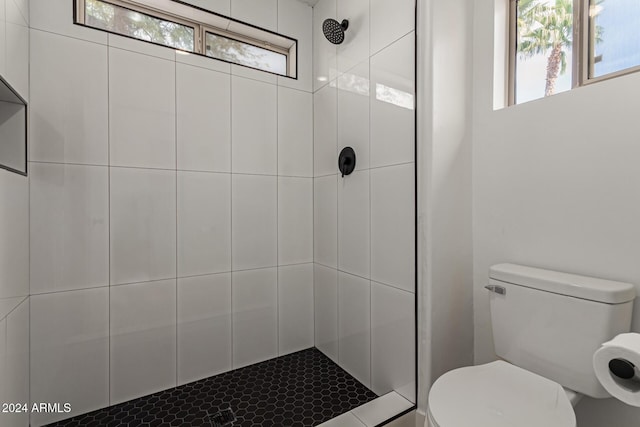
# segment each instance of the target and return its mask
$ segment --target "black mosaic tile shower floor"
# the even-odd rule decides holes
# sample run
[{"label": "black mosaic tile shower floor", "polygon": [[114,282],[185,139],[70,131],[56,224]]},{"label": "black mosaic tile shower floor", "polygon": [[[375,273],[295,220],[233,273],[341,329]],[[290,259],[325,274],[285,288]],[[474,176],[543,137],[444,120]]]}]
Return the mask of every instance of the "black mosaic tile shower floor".
[{"label": "black mosaic tile shower floor", "polygon": [[[225,373],[66,420],[55,423],[49,426],[84,427],[159,427],[169,426],[250,427],[259,426],[306,427],[320,424],[378,397],[314,347],[305,350]],[[222,415],[219,420],[236,418],[236,422],[224,424],[216,422],[216,414]],[[219,412],[231,408],[233,415]]]}]

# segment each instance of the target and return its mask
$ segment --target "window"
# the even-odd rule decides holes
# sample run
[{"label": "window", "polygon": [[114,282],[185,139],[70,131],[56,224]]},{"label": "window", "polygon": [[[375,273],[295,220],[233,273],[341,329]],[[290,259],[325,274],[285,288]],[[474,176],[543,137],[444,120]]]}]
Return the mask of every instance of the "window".
[{"label": "window", "polygon": [[640,65],[640,2],[636,0],[591,0],[589,10],[589,63],[588,78],[595,79],[618,73],[624,70],[632,70]]},{"label": "window", "polygon": [[213,33],[206,32],[206,55],[215,58],[251,67],[273,72],[277,74],[286,75],[287,65],[287,54],[259,47],[246,42],[236,40]]},{"label": "window", "polygon": [[91,27],[171,47],[191,52],[195,50],[195,27],[188,26],[162,19],[99,0],[85,0],[85,24]]},{"label": "window", "polygon": [[172,48],[188,53],[199,54],[232,63],[253,68],[287,77],[296,78],[297,40],[281,35],[182,3],[168,0],[76,0],[75,23],[81,25]]},{"label": "window", "polygon": [[635,71],[640,70],[640,43],[638,22],[640,22],[640,2],[636,0],[511,0],[510,87],[510,104],[521,103],[566,91],[576,87]]}]

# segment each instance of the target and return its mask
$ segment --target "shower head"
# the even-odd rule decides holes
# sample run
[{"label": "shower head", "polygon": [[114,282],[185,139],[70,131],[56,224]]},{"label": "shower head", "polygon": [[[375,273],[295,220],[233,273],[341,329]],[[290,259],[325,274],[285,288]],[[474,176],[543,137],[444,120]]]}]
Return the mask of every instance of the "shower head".
[{"label": "shower head", "polygon": [[328,41],[332,43],[337,45],[343,42],[345,37],[344,33],[347,29],[349,25],[349,21],[345,19],[340,23],[334,19],[327,19],[323,22],[322,29],[323,27],[323,32]]}]

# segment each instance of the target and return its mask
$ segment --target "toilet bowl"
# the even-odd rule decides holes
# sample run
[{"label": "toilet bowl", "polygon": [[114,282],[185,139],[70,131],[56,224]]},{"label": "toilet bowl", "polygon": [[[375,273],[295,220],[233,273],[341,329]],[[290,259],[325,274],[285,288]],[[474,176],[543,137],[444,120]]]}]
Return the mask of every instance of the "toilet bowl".
[{"label": "toilet bowl", "polygon": [[503,361],[497,361],[482,365],[457,369],[440,377],[434,384],[429,394],[428,411],[428,427],[576,427],[576,420],[572,405],[571,398],[576,401],[577,393],[567,392],[558,384],[543,377]]},{"label": "toilet bowl", "polygon": [[483,365],[456,369],[441,376],[430,389],[428,400],[428,420],[430,427],[576,427],[576,420],[572,405],[583,395],[595,398],[611,397],[600,383],[593,370],[592,356],[602,343],[630,329],[635,289],[631,284],[564,273],[513,264],[498,264],[490,268],[488,286],[491,321],[495,353],[501,360]]}]

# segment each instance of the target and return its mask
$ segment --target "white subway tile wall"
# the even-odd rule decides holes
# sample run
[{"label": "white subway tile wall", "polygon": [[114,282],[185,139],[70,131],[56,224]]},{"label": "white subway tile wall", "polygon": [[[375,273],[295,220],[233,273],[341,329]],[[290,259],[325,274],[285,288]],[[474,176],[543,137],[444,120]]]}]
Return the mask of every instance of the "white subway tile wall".
[{"label": "white subway tile wall", "polygon": [[[31,250],[34,299],[32,346],[34,373],[31,387],[41,401],[69,400],[77,414],[314,345],[313,260],[313,105],[311,61],[311,8],[294,0],[193,2],[197,5],[294,37],[299,41],[299,80],[280,78],[196,55],[177,54],[169,49],[72,25],[72,1],[37,0],[31,2],[31,86],[35,89],[31,126]],[[16,254],[30,242],[22,240],[15,248],[17,253],[0,256],[14,266],[1,272],[28,296],[28,282],[17,280],[21,274],[28,278],[29,267],[21,266]],[[11,211],[11,229],[0,226],[3,237],[12,237],[28,225],[29,215],[21,216],[16,205]],[[59,381],[46,374],[78,365],[81,369]],[[59,419],[45,414],[31,418],[34,427]],[[71,321],[75,326],[46,337],[51,327]],[[25,205],[22,211],[27,212],[29,200],[26,181],[24,185]],[[2,184],[16,178],[1,173]],[[82,394],[88,378],[95,382]],[[93,351],[91,360],[78,359]],[[76,308],[67,314],[58,307]],[[14,205],[24,197],[12,197]]]},{"label": "white subway tile wall", "polygon": [[34,161],[94,165],[109,165],[108,64],[108,54],[106,46],[86,41],[39,31],[31,31],[31,90],[33,94],[30,106],[31,129],[30,150],[30,160]]},{"label": "white subway tile wall", "polygon": [[388,46],[392,44],[405,35],[415,30],[415,12],[416,4],[415,0],[399,0],[394,2],[390,2],[385,0],[370,0],[370,18],[371,26],[370,30],[371,38],[369,52],[373,55]]},{"label": "white subway tile wall", "polygon": [[[413,107],[407,109],[407,95],[413,103],[413,2],[404,2],[392,12],[379,1],[348,1],[338,7],[336,0],[320,0],[314,9],[296,0],[191,1],[197,5],[298,39],[298,80],[284,78],[72,25],[70,0],[31,0],[25,35],[0,21],[15,38],[31,39],[30,83],[33,95],[31,129],[31,316],[31,395],[42,401],[69,400],[75,415],[314,345],[377,393],[406,390],[413,377],[413,365],[394,363],[380,348],[390,341],[414,353],[413,331],[397,328],[397,320],[413,325],[413,254]],[[340,13],[354,17],[344,44],[337,48],[324,40],[321,22]],[[0,269],[21,293],[28,296],[28,269],[15,254],[0,253],[0,263],[12,264],[10,270]],[[350,144],[358,154],[357,172],[343,180],[336,172],[338,151]],[[28,230],[28,215],[13,207],[11,229],[0,222],[0,235],[10,237]],[[382,15],[392,13],[400,18],[374,39],[373,33]],[[28,184],[12,183],[17,201],[29,207]],[[376,297],[391,291],[393,312],[381,314]],[[30,417],[34,427],[59,419],[49,413]],[[0,73],[17,76],[19,65],[11,70],[1,54]],[[65,380],[50,378],[52,372],[65,372]],[[0,184],[16,179],[0,172]],[[14,249],[29,253],[28,242]]]},{"label": "white subway tile wall", "polygon": [[110,168],[110,214],[111,284],[116,285],[172,278],[176,278],[176,172],[167,170],[128,168],[115,168]]},{"label": "white subway tile wall", "polygon": [[[31,362],[31,402],[69,402],[80,412],[88,412],[108,405],[110,401],[109,396],[109,288],[103,287],[93,289],[48,293],[31,297],[31,346],[30,350]],[[42,413],[31,413],[31,425],[40,425],[66,418],[68,414]]]},{"label": "white subway tile wall", "polygon": [[232,76],[232,89],[233,99],[231,108],[232,116],[232,171],[237,173],[254,174],[277,175],[278,164],[277,140],[278,136],[277,105],[278,101],[276,85],[242,77]]},{"label": "white subway tile wall", "polygon": [[337,157],[337,121],[338,115],[336,107],[337,103],[337,91],[335,85],[326,85],[314,93],[314,139],[313,149],[314,173],[315,177],[323,176],[336,173]]},{"label": "white subway tile wall", "polygon": [[414,92],[415,88],[414,77],[415,33],[412,32],[372,56],[370,60],[370,94],[371,136],[370,145],[371,167],[377,167],[414,162],[415,122],[414,106],[415,102]]},{"label": "white subway tile wall", "polygon": [[314,280],[315,346],[321,351],[335,362],[339,363],[338,350],[338,271],[334,269],[316,263],[314,266]]},{"label": "white subway tile wall", "polygon": [[371,366],[370,361],[371,322],[370,304],[366,303],[370,300],[371,287],[370,281],[344,272],[338,272],[338,328],[339,342],[338,349],[340,366],[366,386],[370,387]]},{"label": "white subway tile wall", "polygon": [[231,174],[178,171],[177,182],[177,193],[178,197],[177,206],[177,250],[178,254],[177,267],[179,277],[186,277],[231,271]]},{"label": "white subway tile wall", "polygon": [[231,0],[231,17],[273,31],[278,31],[278,0]]},{"label": "white subway tile wall", "polygon": [[29,296],[29,180],[22,176],[0,169],[0,241],[11,243],[0,247],[0,298],[6,298]]},{"label": "white subway tile wall", "polygon": [[308,177],[313,177],[313,148],[311,144],[304,144],[300,142],[313,139],[313,94],[306,92],[282,87],[278,87],[278,173],[285,176]]},{"label": "white subway tile wall", "polygon": [[30,194],[30,236],[36,244],[31,245],[30,276],[31,295],[36,294],[68,290],[107,286],[109,282],[109,184],[107,167],[48,163],[32,163],[30,170],[31,189]]},{"label": "white subway tile wall", "polygon": [[[217,72],[202,67],[183,64],[176,64],[176,71],[177,149],[177,166],[179,170],[187,170],[231,173],[231,88],[229,72]],[[221,62],[205,58],[201,58],[194,55],[176,55],[177,59],[193,58],[217,64]]]},{"label": "white subway tile wall", "polygon": [[232,338],[231,305],[231,273],[217,274],[178,279],[178,301],[177,313],[178,327],[177,331],[178,359],[178,385],[184,384],[221,373],[232,369],[232,352],[231,348]]},{"label": "white subway tile wall", "polygon": [[[0,168],[0,402],[29,402],[30,395],[29,358],[30,342],[29,239],[29,178]],[[29,4],[27,0],[0,0],[0,76],[27,101],[29,100]],[[0,425],[10,427],[29,427],[29,415],[25,413],[16,413],[0,412]]]},{"label": "white subway tile wall", "polygon": [[[6,13],[5,30],[5,51],[4,76],[14,89],[18,91],[25,100],[29,101],[29,30],[28,23],[23,18],[22,14],[17,12],[13,16],[15,19],[11,20],[12,14]],[[15,0],[6,0],[6,6],[15,4]]]},{"label": "white subway tile wall", "polygon": [[279,177],[278,182],[278,253],[279,265],[301,264],[313,262],[313,183],[311,179],[290,177]]},{"label": "white subway tile wall", "polygon": [[297,63],[297,80],[293,80],[278,75],[278,86],[302,90],[310,93],[313,89],[313,58],[312,39],[313,35],[312,26],[313,13],[312,8],[298,0],[278,0],[278,29],[280,33],[290,36],[298,40]]},{"label": "white subway tile wall", "polygon": [[339,147],[350,146],[357,152],[356,170],[365,170],[370,168],[370,102],[369,61],[366,59],[339,76],[336,81],[338,91],[337,138]]},{"label": "white subway tile wall", "polygon": [[[110,165],[143,168],[176,169],[176,116],[175,112],[176,102],[175,92],[176,82],[175,72],[176,66],[175,62],[130,51],[109,47],[109,131]],[[131,43],[145,44],[134,40],[126,40]],[[148,45],[157,49],[168,50],[160,47]]]},{"label": "white subway tile wall", "polygon": [[337,242],[338,238],[337,217],[337,175],[333,174],[325,177],[314,178],[314,262],[328,267],[337,268]]},{"label": "white subway tile wall", "polygon": [[232,262],[233,270],[244,270],[276,266],[278,246],[277,235],[278,198],[277,177],[273,176],[247,175],[234,174],[232,180]]},{"label": "white subway tile wall", "polygon": [[392,286],[411,292],[415,290],[414,250],[413,245],[415,233],[414,213],[408,210],[397,208],[414,202],[414,168],[413,163],[395,166],[371,169],[371,279]]},{"label": "white subway tile wall", "polygon": [[110,359],[109,374],[110,404],[115,404],[176,386],[177,379],[176,322],[177,300],[176,279],[115,286],[109,289],[110,299],[109,327],[110,331],[109,350]]},{"label": "white subway tile wall", "polygon": [[338,269],[363,278],[370,279],[370,273],[370,170],[355,171],[345,179],[338,177]]},{"label": "white subway tile wall", "polygon": [[[6,326],[7,322],[5,317],[0,322],[0,377],[4,380],[7,376],[9,367],[8,367],[6,362],[7,358],[7,345],[6,340],[7,330]],[[8,392],[8,388],[13,385],[3,380],[0,384],[0,397],[4,399],[5,396]],[[4,417],[2,419],[4,422]]]},{"label": "white subway tile wall", "polygon": [[278,355],[278,273],[277,268],[268,268],[233,272],[232,288],[233,336],[233,368],[239,368],[273,358]]},{"label": "white subway tile wall", "polygon": [[[369,56],[370,22],[370,0],[341,0],[336,2],[337,10],[336,19],[341,20],[345,18],[349,20],[349,26],[345,34],[344,42],[337,46],[336,59],[336,67],[339,74],[343,73],[368,60]],[[320,42],[325,41],[320,38]]]},{"label": "white subway tile wall", "polygon": [[394,390],[410,401],[415,402],[415,377],[412,369],[406,369],[415,365],[415,350],[414,346],[415,334],[414,310],[415,296],[409,292],[371,281],[371,328],[372,332],[371,349],[372,376],[371,381],[371,387],[373,391],[380,395],[390,390]]},{"label": "white subway tile wall", "polygon": [[[313,27],[312,33],[313,41],[313,88],[314,92],[326,85],[336,77],[337,73],[337,50],[336,46],[326,41],[323,33],[322,26],[324,20],[329,18],[334,19],[338,19],[337,12],[337,0],[323,0],[317,2],[313,9]],[[314,122],[318,119],[317,111],[314,115]]]},{"label": "white subway tile wall", "polygon": [[[2,383],[3,402],[28,402],[30,386],[29,381],[29,355],[30,345],[29,341],[30,321],[30,300],[22,298],[22,302],[12,311],[8,315],[2,322],[6,324],[6,342],[0,343],[0,347],[5,346],[4,360],[5,364],[5,370]],[[29,420],[29,414],[24,413],[5,413],[0,416],[3,425],[10,427],[15,426],[28,426]],[[3,335],[0,331],[0,341]],[[0,354],[0,359],[4,358]]]},{"label": "white subway tile wall", "polygon": [[[353,0],[319,0],[314,9],[314,222],[315,304],[316,346],[379,395],[394,391],[410,401],[415,402],[415,152],[415,23],[415,1]],[[350,20],[343,43],[336,47],[324,39],[320,24],[327,18]],[[338,154],[347,145],[356,151],[356,170],[344,178],[336,172]]]},{"label": "white subway tile wall", "polygon": [[313,263],[278,267],[279,346],[279,354],[286,354],[313,347],[314,343],[314,311]]}]

